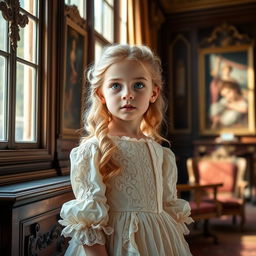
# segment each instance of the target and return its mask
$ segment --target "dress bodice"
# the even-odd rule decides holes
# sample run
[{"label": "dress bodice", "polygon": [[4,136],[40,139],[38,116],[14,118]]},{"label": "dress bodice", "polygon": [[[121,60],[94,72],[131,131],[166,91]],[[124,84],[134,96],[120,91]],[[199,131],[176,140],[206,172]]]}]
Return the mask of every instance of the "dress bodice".
[{"label": "dress bodice", "polygon": [[[114,159],[119,165],[123,167],[120,173],[110,181],[109,189],[107,189],[107,194],[108,202],[111,211],[142,211],[157,212],[163,208],[158,209],[158,200],[162,201],[162,189],[158,190],[159,178],[156,181],[157,174],[162,170],[157,166],[161,166],[163,161],[162,158],[163,153],[162,152],[161,147],[157,147],[157,143],[150,139],[139,139],[141,140],[122,138],[113,139],[117,146],[118,150],[114,157]],[[153,162],[158,158],[158,162],[157,165]]]}]

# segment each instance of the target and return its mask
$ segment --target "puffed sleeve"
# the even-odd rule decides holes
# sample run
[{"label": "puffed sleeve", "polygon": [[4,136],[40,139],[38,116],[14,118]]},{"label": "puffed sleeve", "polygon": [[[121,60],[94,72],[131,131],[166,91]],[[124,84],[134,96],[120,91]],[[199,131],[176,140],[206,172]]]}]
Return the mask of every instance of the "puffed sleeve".
[{"label": "puffed sleeve", "polygon": [[177,199],[177,191],[176,187],[177,179],[177,168],[174,153],[168,148],[164,148],[163,161],[163,207],[166,212],[170,215],[180,224],[179,226],[185,235],[189,233],[189,230],[185,224],[189,224],[193,222],[193,220],[190,216],[191,210],[188,202],[182,199]]},{"label": "puffed sleeve", "polygon": [[59,220],[59,223],[64,226],[62,233],[65,237],[72,237],[72,241],[81,245],[85,244],[90,246],[96,244],[105,244],[105,234],[109,235],[113,232],[112,228],[107,226],[108,222],[108,209],[109,209],[105,195],[106,187],[103,182],[102,177],[99,171],[98,164],[99,151],[96,145],[88,143],[73,149],[70,154],[71,166],[71,175],[70,173],[72,189],[76,198],[63,204],[60,214],[62,220]]}]

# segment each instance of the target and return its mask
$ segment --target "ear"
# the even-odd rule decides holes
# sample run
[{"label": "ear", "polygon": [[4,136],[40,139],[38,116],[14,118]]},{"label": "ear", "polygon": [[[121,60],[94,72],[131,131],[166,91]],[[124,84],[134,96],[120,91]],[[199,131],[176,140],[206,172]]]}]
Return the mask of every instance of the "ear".
[{"label": "ear", "polygon": [[105,104],[106,103],[105,98],[102,93],[101,90],[97,90],[96,93],[102,103]]},{"label": "ear", "polygon": [[154,86],[153,90],[152,91],[152,95],[150,99],[150,102],[153,103],[157,100],[158,96],[159,96],[160,90],[159,86]]}]

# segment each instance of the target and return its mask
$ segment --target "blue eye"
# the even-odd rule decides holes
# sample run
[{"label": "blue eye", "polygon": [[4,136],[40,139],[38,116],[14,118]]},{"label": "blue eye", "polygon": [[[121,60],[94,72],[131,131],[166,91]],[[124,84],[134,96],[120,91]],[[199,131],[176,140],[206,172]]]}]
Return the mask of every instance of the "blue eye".
[{"label": "blue eye", "polygon": [[145,85],[141,82],[137,82],[134,84],[134,88],[137,89],[141,89],[145,87]]},{"label": "blue eye", "polygon": [[120,89],[121,85],[118,83],[114,83],[112,84],[111,85],[111,89],[115,90]]}]

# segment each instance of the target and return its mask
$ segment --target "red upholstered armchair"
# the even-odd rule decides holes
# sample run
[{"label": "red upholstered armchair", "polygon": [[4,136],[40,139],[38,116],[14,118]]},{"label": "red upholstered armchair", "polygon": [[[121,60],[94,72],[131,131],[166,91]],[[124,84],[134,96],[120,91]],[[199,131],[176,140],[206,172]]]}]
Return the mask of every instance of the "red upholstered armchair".
[{"label": "red upholstered armchair", "polygon": [[[224,183],[218,190],[217,200],[221,203],[221,215],[233,215],[233,223],[235,224],[236,220],[236,216],[239,215],[241,220],[240,223],[241,231],[245,222],[244,190],[247,185],[247,183],[244,179],[246,168],[246,159],[242,158],[232,157],[219,158],[213,157],[205,157],[201,158],[189,158],[187,161],[187,165],[189,177],[189,184],[199,184],[201,185],[213,183]],[[213,198],[209,192],[205,196],[204,201],[209,202],[213,200]]]},{"label": "red upholstered armchair", "polygon": [[[223,184],[220,183],[216,184],[208,184],[204,185],[194,184],[195,185],[189,184],[178,184],[177,187],[178,196],[180,197],[181,193],[185,191],[189,191],[190,193],[190,198],[189,202],[191,209],[191,216],[195,222],[195,224],[200,221],[202,220],[204,224],[203,229],[203,235],[206,237],[212,237],[214,242],[214,243],[218,243],[218,239],[216,235],[210,232],[209,222],[211,218],[220,217],[221,207],[218,201],[216,200],[218,192],[218,188],[222,186],[222,185]],[[213,200],[210,202],[206,202],[202,201],[202,194],[203,196],[205,190],[211,191],[213,195]]]}]

